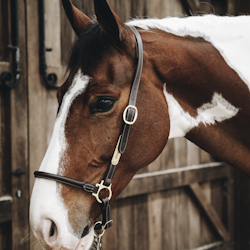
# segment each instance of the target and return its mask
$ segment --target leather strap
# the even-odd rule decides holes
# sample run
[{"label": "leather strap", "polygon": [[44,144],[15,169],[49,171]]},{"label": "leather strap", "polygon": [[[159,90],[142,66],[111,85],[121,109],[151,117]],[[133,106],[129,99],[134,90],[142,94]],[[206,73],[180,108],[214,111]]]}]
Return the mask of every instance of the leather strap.
[{"label": "leather strap", "polygon": [[58,175],[45,172],[39,171],[35,171],[34,174],[35,177],[38,178],[48,179],[51,180],[72,186],[82,189],[87,192],[92,193],[96,193],[98,189],[96,186],[88,182],[82,182],[66,177]]},{"label": "leather strap", "polygon": [[[130,95],[128,103],[128,106],[133,105],[131,106],[136,106],[136,102],[140,83],[143,65],[143,45],[141,37],[139,33],[135,27],[133,26],[128,26],[133,32],[135,36],[136,40],[136,47],[137,63],[137,67],[133,83],[131,89]],[[123,129],[121,135],[122,135],[119,147],[119,151],[122,155],[125,152],[127,145],[131,128],[132,125],[130,125],[126,123],[124,123]],[[133,120],[133,118],[135,114],[135,110],[130,108],[129,108],[127,113],[127,117],[129,121]]]}]

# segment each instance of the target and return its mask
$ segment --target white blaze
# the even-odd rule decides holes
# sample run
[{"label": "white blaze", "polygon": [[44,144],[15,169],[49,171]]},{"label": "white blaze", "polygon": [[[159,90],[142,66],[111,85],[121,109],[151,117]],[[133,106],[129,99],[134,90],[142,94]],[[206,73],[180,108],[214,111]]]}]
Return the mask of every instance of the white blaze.
[{"label": "white blaze", "polygon": [[235,107],[226,100],[218,93],[214,93],[211,102],[203,104],[202,106],[197,109],[197,113],[198,113],[197,117],[193,117],[187,112],[183,110],[183,109],[174,97],[166,91],[166,83],[163,90],[168,104],[168,110],[170,118],[170,131],[169,138],[182,137],[193,128],[199,126],[200,123],[203,123],[205,125],[212,125],[217,122],[221,122],[225,120],[234,117],[238,113],[239,109]]},{"label": "white blaze", "polygon": [[[59,231],[58,234],[59,240],[63,246],[70,249],[74,248],[75,249],[79,242],[79,239],[71,234],[65,237],[68,232],[73,232],[69,224],[68,219],[67,211],[60,198],[55,181],[37,178],[32,193],[30,211],[30,223],[34,233],[38,229],[41,224],[42,220],[48,218],[54,221],[57,226]],[[90,78],[82,74],[80,69],[73,79],[72,85],[64,95],[60,111],[56,119],[52,136],[49,146],[39,169],[39,171],[42,171],[54,174],[58,174],[59,164],[60,160],[64,153],[67,147],[67,142],[65,136],[65,124],[70,107],[77,96],[84,92],[89,82]],[[93,235],[92,231],[89,235]]]}]

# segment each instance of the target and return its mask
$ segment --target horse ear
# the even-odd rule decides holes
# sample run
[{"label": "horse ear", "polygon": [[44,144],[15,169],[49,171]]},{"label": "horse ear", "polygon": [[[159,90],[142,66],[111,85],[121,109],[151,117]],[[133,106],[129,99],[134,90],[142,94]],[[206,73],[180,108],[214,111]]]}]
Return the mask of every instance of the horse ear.
[{"label": "horse ear", "polygon": [[132,33],[130,30],[116,13],[112,10],[111,9],[107,3],[106,0],[94,0],[95,13],[99,24],[104,31],[107,35],[109,37],[114,41],[117,43],[119,43],[124,40],[124,39],[127,35]]},{"label": "horse ear", "polygon": [[62,0],[62,3],[66,14],[71,24],[71,25],[78,37],[92,24],[93,24],[93,21],[87,16],[78,9],[72,4],[70,0]]}]

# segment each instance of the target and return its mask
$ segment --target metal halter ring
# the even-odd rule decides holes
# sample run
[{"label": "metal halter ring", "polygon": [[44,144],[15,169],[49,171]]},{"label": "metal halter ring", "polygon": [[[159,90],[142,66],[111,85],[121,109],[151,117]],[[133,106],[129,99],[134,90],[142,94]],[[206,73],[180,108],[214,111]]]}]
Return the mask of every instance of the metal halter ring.
[{"label": "metal halter ring", "polygon": [[[103,225],[102,227],[102,231],[99,235],[96,231],[95,229],[94,232],[95,237],[99,238],[103,236],[105,232],[105,228],[104,230],[105,226],[103,229]],[[94,224],[94,229],[97,224],[101,224],[102,225],[102,223],[103,222],[99,221]]]},{"label": "metal halter ring", "polygon": [[101,190],[106,189],[109,191],[109,198],[108,196],[109,200],[110,200],[112,196],[112,192],[111,187],[112,184],[111,184],[108,186],[103,185],[104,181],[103,179],[99,185],[99,183],[95,185],[97,186],[95,187],[98,187],[98,189],[97,193],[92,193],[92,194],[96,199],[99,203],[102,203],[101,199],[99,198],[99,194]]},{"label": "metal halter ring", "polygon": [[[133,125],[137,119],[138,115],[138,110],[136,106],[132,105],[128,105],[125,109],[123,113],[123,119],[125,123],[129,125]],[[129,108],[133,109],[135,110],[135,114],[133,119],[132,121],[128,121],[126,117],[127,113],[127,112]]]}]

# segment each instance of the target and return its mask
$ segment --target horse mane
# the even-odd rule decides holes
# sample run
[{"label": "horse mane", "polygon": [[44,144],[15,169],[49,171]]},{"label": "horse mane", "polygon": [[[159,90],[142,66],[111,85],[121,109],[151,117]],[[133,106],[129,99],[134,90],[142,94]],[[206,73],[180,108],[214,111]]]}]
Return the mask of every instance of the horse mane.
[{"label": "horse mane", "polygon": [[96,21],[87,29],[83,33],[80,37],[74,44],[71,50],[71,53],[68,64],[68,70],[72,70],[76,65],[79,67],[84,67],[92,68],[96,66],[97,64],[101,62],[106,53],[112,53],[111,47],[115,47],[102,29]]}]

